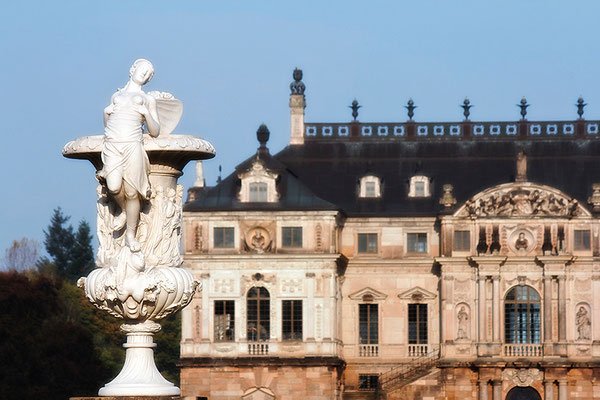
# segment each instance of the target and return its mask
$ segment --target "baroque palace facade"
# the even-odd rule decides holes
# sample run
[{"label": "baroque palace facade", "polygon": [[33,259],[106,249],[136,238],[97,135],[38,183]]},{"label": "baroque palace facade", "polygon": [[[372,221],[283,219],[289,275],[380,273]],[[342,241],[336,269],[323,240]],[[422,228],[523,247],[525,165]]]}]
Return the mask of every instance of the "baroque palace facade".
[{"label": "baroque palace facade", "polygon": [[356,120],[359,104],[354,103],[351,123],[309,123],[304,121],[305,99],[301,71],[296,69],[291,87],[291,138],[289,146],[272,156],[266,145],[270,133],[264,125],[258,129],[259,150],[214,187],[205,187],[201,178],[190,191],[184,209],[184,264],[203,284],[203,289],[182,313],[181,386],[185,400],[256,399],[587,399],[600,398],[600,122],[583,120],[583,100],[578,103],[579,118],[572,121],[527,121],[525,100],[520,104],[522,119],[515,122],[474,122],[468,119],[470,105],[466,99],[462,123],[423,123],[412,121],[414,104],[408,102],[409,121],[401,123],[363,123]]}]

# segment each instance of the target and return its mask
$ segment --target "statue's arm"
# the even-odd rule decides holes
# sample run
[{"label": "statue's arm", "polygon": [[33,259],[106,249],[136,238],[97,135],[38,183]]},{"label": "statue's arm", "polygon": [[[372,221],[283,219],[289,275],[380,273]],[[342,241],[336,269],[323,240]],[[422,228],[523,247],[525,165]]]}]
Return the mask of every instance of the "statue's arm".
[{"label": "statue's arm", "polygon": [[149,134],[153,137],[157,137],[160,133],[160,123],[155,98],[151,96],[146,96],[147,102],[147,107],[141,106],[141,113],[144,115]]}]

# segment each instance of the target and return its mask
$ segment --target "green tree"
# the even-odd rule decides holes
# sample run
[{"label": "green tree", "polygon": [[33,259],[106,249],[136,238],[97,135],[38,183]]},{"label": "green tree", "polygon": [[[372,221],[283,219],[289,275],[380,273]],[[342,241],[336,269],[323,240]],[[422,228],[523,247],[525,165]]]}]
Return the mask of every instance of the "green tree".
[{"label": "green tree", "polygon": [[85,221],[81,221],[76,232],[74,232],[72,226],[67,224],[70,217],[63,214],[61,208],[57,207],[53,212],[49,227],[44,231],[45,239],[44,244],[47,252],[51,258],[43,257],[36,265],[39,272],[52,276],[58,276],[73,283],[77,281],[80,277],[87,275],[95,266],[93,250],[91,243],[92,237],[89,224]]}]

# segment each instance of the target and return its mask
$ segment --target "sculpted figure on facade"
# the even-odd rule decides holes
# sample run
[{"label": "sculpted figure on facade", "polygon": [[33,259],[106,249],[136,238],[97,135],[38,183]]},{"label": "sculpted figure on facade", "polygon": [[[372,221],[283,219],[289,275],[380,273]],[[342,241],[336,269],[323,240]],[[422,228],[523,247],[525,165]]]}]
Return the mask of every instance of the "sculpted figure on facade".
[{"label": "sculpted figure on facade", "polygon": [[465,339],[469,339],[469,315],[465,307],[466,306],[461,306],[461,307],[457,315],[458,324],[457,337],[458,340]]},{"label": "sculpted figure on facade", "polygon": [[584,306],[580,306],[576,314],[576,323],[578,335],[577,340],[591,340],[591,323],[588,311]]}]

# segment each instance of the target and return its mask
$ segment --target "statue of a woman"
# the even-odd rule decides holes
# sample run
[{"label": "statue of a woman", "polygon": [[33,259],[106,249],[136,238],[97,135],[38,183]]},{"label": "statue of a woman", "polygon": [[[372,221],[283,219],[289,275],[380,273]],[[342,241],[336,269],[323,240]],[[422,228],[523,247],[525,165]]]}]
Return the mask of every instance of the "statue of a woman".
[{"label": "statue of a woman", "polygon": [[591,329],[591,322],[589,317],[588,312],[585,307],[581,306],[576,314],[576,322],[578,334],[577,340],[589,340],[591,337],[590,333]]},{"label": "statue of a woman", "polygon": [[104,109],[104,118],[105,132],[101,156],[103,164],[102,170],[98,171],[97,176],[100,182],[105,183],[110,196],[116,203],[118,207],[112,228],[115,232],[126,226],[125,241],[131,252],[140,251],[141,247],[135,238],[140,214],[141,200],[150,198],[149,165],[149,160],[143,145],[143,124],[147,127],[148,133],[153,137],[157,137],[160,132],[160,124],[155,97],[143,92],[142,87],[152,78],[154,71],[152,64],[146,59],[137,59],[129,70],[130,79],[124,88],[118,90],[111,98],[109,106]]}]

